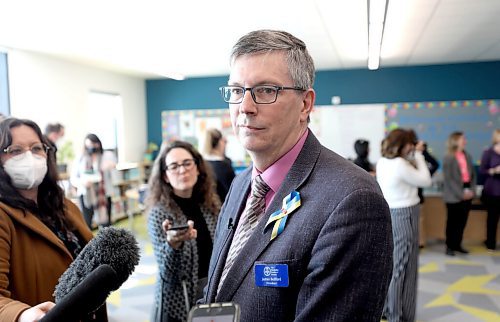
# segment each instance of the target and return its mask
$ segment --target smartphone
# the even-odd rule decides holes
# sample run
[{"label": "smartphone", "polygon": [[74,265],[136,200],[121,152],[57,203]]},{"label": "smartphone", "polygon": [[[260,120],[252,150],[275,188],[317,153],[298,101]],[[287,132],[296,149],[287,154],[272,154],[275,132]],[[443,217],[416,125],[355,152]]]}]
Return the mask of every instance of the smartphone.
[{"label": "smartphone", "polygon": [[184,230],[189,228],[189,225],[187,224],[184,224],[180,225],[176,225],[169,228],[168,230]]},{"label": "smartphone", "polygon": [[200,304],[193,307],[190,311],[188,317],[188,322],[240,322],[240,309],[238,304],[234,303],[213,303],[211,304]]}]

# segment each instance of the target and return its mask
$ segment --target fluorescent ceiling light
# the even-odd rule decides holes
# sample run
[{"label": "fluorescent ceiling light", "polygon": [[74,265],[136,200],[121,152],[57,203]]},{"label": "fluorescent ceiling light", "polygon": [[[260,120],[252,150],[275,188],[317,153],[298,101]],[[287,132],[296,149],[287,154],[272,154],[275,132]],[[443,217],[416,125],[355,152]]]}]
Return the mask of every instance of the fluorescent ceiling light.
[{"label": "fluorescent ceiling light", "polygon": [[369,0],[369,22],[372,23],[383,23],[384,21],[386,4],[387,0]]},{"label": "fluorescent ceiling light", "polygon": [[369,40],[368,38],[369,43],[381,43],[383,31],[384,26],[383,23],[370,23],[369,26]]},{"label": "fluorescent ceiling light", "polygon": [[381,50],[380,44],[369,45],[368,64],[368,68],[371,70],[375,70],[379,68],[380,54],[380,48]]},{"label": "fluorescent ceiling light", "polygon": [[369,6],[369,21],[368,36],[368,68],[371,70],[379,69],[380,55],[383,35],[385,14],[386,10],[387,0],[368,0]]}]

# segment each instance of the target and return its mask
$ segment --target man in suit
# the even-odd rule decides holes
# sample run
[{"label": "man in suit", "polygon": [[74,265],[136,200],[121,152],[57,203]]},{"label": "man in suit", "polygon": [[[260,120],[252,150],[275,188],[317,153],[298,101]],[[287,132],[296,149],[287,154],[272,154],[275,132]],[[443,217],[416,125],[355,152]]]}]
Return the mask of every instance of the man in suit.
[{"label": "man in suit", "polygon": [[[253,165],[235,178],[220,214],[205,292],[204,302],[235,302],[241,306],[241,321],[380,321],[392,269],[392,242],[389,209],[375,180],[362,169],[322,146],[308,128],[309,116],[314,105],[315,93],[312,88],[314,79],[314,64],[303,42],[286,32],[265,30],[248,33],[233,47],[228,85],[221,88],[222,95],[229,106],[233,128],[240,141],[251,157]],[[258,199],[253,194],[249,197],[251,181],[253,186],[256,181],[264,181],[266,187],[264,211],[256,216],[257,222],[246,219],[256,213],[252,199]]]}]

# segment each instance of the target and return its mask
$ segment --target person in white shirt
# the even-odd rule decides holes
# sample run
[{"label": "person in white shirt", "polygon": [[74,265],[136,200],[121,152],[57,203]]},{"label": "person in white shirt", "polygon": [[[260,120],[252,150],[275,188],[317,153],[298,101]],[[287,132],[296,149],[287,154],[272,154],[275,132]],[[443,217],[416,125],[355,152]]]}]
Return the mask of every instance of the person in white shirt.
[{"label": "person in white shirt", "polygon": [[393,273],[384,309],[385,316],[391,321],[414,321],[416,309],[418,254],[419,233],[418,232],[420,207],[419,202],[418,187],[431,186],[431,177],[423,155],[423,142],[414,143],[409,131],[402,129],[396,129],[391,131],[382,143],[382,157],[378,162],[376,168],[377,180],[390,209],[393,232],[394,249],[393,258]]}]

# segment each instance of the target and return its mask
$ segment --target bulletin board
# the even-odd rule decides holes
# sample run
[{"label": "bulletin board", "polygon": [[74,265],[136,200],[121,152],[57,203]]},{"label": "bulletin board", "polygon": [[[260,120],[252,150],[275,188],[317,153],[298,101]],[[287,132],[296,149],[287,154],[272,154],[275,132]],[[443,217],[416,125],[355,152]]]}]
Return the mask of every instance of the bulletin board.
[{"label": "bulletin board", "polygon": [[430,152],[441,162],[446,152],[446,142],[449,135],[456,130],[464,132],[467,142],[466,151],[470,153],[476,163],[480,162],[482,152],[491,145],[492,133],[496,128],[500,128],[500,100],[496,99],[476,100],[452,101],[396,103],[385,104],[386,118],[386,132],[398,127],[407,128],[413,128],[421,140],[427,142]]},{"label": "bulletin board", "polygon": [[[466,150],[471,154],[476,163],[479,163],[483,150],[491,145],[491,137],[493,130],[500,127],[500,99],[482,100],[392,103],[386,104],[336,105],[314,106],[309,127],[323,145],[346,158],[355,159],[354,143],[358,138],[370,141],[370,151],[369,158],[372,163],[376,163],[380,157],[380,148],[382,140],[389,131],[398,127],[414,129],[421,140],[427,142],[429,150],[440,162],[446,152],[446,142],[449,134],[455,131],[464,131],[467,141]],[[186,140],[201,149],[205,130],[211,127],[219,129],[228,140],[226,153],[233,161],[234,167],[247,167],[250,163],[250,159],[233,132],[228,109],[202,109],[198,110],[170,110],[162,112],[162,140],[169,142],[179,139]]]},{"label": "bulletin board", "polygon": [[183,140],[189,142],[195,146],[198,150],[202,151],[205,134],[208,128],[216,128],[227,138],[226,154],[233,162],[233,167],[247,167],[250,163],[250,158],[234,134],[232,129],[229,111],[226,107],[226,109],[210,109],[188,110],[170,110],[161,112],[162,124],[162,140],[165,142],[171,142],[177,140]]}]

